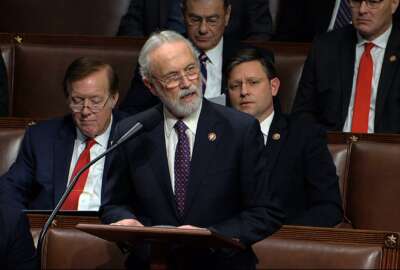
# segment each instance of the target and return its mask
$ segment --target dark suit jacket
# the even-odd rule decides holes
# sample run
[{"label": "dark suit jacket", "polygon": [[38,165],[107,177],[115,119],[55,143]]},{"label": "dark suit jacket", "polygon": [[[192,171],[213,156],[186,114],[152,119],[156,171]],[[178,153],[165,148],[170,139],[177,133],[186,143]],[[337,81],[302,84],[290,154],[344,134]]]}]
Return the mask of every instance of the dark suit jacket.
[{"label": "dark suit jacket", "polygon": [[315,36],[327,32],[335,4],[335,0],[298,0],[294,1],[290,0],[281,0],[281,5],[279,17],[274,40],[285,41],[309,42],[313,40]]},{"label": "dark suit jacket", "polygon": [[9,97],[8,90],[7,75],[7,71],[3,59],[0,53],[0,116],[8,116],[9,114]]},{"label": "dark suit jacket", "polygon": [[[258,122],[250,116],[204,100],[198,124],[191,163],[191,169],[188,186],[185,213],[183,218],[179,218],[169,175],[164,134],[164,120],[160,122],[155,128],[136,137],[115,152],[111,164],[104,203],[100,209],[103,223],[109,223],[128,218],[136,218],[146,225],[169,225],[176,226],[187,224],[203,227],[211,227],[225,236],[237,238],[249,248],[242,259],[241,266],[246,265],[251,269],[256,259],[250,249],[251,244],[266,237],[278,228],[282,217],[279,208],[270,200],[268,182],[264,177],[263,141]],[[135,115],[119,123],[115,135],[121,134],[135,123],[140,115]],[[216,141],[207,138],[212,131],[216,134]],[[198,262],[204,268],[210,266],[204,262]],[[162,106],[158,105],[159,113],[162,114]]]},{"label": "dark suit jacket", "polygon": [[[136,67],[134,76],[131,83],[131,86],[121,104],[119,109],[128,113],[133,114],[141,112],[146,110],[160,103],[159,98],[151,94],[151,93],[144,84],[141,76],[139,72],[139,64]],[[225,65],[229,59],[240,46],[241,46],[236,40],[228,39],[224,38],[223,47],[223,52],[222,61],[223,69],[222,73],[224,74]],[[221,86],[221,92],[225,94],[226,88],[226,82],[224,79],[224,75],[222,75]]]},{"label": "dark suit jacket", "polygon": [[32,237],[29,228],[29,223],[27,217],[19,209],[13,208],[8,205],[0,204],[0,269],[39,269],[39,264],[35,256],[35,250]]},{"label": "dark suit jacket", "polygon": [[[292,112],[311,118],[324,126],[329,130],[342,131],[347,116],[351,95],[354,71],[355,53],[355,48],[357,40],[355,29],[350,24],[349,26],[323,35],[315,40],[305,63],[293,107]],[[385,53],[378,88],[375,115],[375,132],[400,133],[400,28],[394,24]]]},{"label": "dark suit jacket", "polygon": [[[292,117],[290,118],[276,111],[269,132],[266,148],[267,160],[266,170],[272,184],[272,188],[281,200],[286,216],[285,224],[309,226],[333,226],[339,223],[342,219],[342,213],[341,200],[337,176],[335,166],[327,146],[325,131],[321,127],[303,120]],[[280,139],[273,138],[275,134],[280,134]]]},{"label": "dark suit jacket", "polygon": [[[336,0],[295,0],[297,1],[289,0],[280,0],[280,4],[279,17],[275,34],[272,40],[285,41],[310,42],[317,36],[326,32],[330,24]],[[393,17],[394,20],[398,22],[400,18],[400,12],[398,8]]]},{"label": "dark suit jacket", "polygon": [[[36,125],[29,127],[26,132],[16,161],[11,167],[8,172],[1,177],[0,182],[0,202],[8,202],[14,204],[19,208],[38,209],[53,209],[61,197],[66,188],[76,134],[76,130],[71,115],[62,118],[58,118],[40,123]],[[117,122],[126,115],[119,112],[114,112],[113,117],[113,123],[110,138]],[[103,186],[106,180],[107,171],[109,167],[109,158],[106,159],[103,176]],[[104,193],[104,189],[102,189],[102,196]]]},{"label": "dark suit jacket", "polygon": [[[255,0],[251,1],[235,0],[231,0],[232,12],[230,22],[226,30],[226,35],[231,38],[240,39],[252,38],[268,40],[272,33],[272,21],[269,9],[269,0]],[[157,30],[164,30],[167,26],[169,0],[132,0],[127,12],[123,17],[119,26],[118,35],[123,36],[130,36],[143,37],[148,36],[153,32]]]}]

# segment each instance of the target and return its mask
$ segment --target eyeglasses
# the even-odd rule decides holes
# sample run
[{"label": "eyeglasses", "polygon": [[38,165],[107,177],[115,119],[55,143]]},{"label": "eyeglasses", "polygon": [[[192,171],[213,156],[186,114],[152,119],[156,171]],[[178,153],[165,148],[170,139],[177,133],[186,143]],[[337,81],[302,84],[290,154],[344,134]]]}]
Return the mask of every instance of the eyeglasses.
[{"label": "eyeglasses", "polygon": [[[85,107],[89,109],[92,113],[97,113],[104,109],[104,108],[108,101],[111,96],[110,94],[104,102],[101,98],[96,97],[94,98],[89,98],[71,97],[70,100],[69,107],[70,107],[72,111],[77,113],[82,111]],[[85,106],[85,100],[88,100],[88,105]]]},{"label": "eyeglasses", "polygon": [[249,78],[251,79],[247,79],[244,81],[233,81],[233,82],[228,84],[228,89],[232,91],[237,91],[242,90],[243,86],[243,85],[247,85],[248,87],[252,87],[256,86],[261,83],[264,79],[260,78]]},{"label": "eyeglasses", "polygon": [[203,21],[209,26],[213,27],[217,26],[220,22],[220,16],[214,15],[215,16],[204,17],[193,15],[188,15],[187,22],[188,25],[191,26],[195,26],[197,27],[201,25]]},{"label": "eyeglasses", "polygon": [[381,6],[379,5],[385,0],[349,0],[349,4],[351,8],[359,8],[361,6],[362,2],[365,2],[367,7],[373,9],[375,9]]},{"label": "eyeglasses", "polygon": [[185,77],[191,81],[199,78],[199,68],[195,65],[190,65],[183,70],[183,75],[179,73],[175,73],[171,74],[164,78],[158,78],[154,76],[152,76],[164,85],[164,87],[165,87],[170,89],[178,87],[182,81],[184,76]]}]

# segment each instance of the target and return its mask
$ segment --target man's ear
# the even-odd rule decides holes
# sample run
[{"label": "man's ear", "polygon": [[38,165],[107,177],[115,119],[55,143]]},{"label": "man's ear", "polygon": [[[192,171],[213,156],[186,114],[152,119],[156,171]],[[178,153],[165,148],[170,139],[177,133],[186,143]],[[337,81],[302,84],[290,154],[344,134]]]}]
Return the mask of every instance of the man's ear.
[{"label": "man's ear", "polygon": [[148,78],[144,77],[143,80],[143,82],[148,89],[154,96],[158,96],[156,91],[155,86]]},{"label": "man's ear", "polygon": [[112,107],[113,109],[116,105],[118,101],[119,97],[119,93],[118,92],[112,95]]},{"label": "man's ear", "polygon": [[280,85],[280,80],[276,77],[270,80],[271,89],[271,92],[272,96],[276,96],[278,93]]}]

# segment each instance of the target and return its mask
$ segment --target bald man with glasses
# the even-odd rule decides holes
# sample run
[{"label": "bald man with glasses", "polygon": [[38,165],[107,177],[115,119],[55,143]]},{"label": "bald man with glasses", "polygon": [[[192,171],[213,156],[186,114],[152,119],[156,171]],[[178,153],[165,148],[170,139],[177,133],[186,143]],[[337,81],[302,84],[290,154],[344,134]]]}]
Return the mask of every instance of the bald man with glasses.
[{"label": "bald man with glasses", "polygon": [[315,39],[310,52],[306,60],[292,112],[314,120],[324,126],[329,130],[362,133],[400,133],[400,64],[399,60],[400,50],[400,29],[398,24],[393,22],[393,16],[399,4],[399,0],[349,0],[348,4],[351,10],[352,24],[337,30],[325,34]]},{"label": "bald man with glasses", "polygon": [[[106,63],[93,59],[83,57],[74,61],[67,69],[63,83],[65,97],[71,113],[63,117],[42,122],[27,129],[17,159],[6,174],[0,179],[0,202],[24,209],[50,209],[54,208],[70,181],[85,164],[96,157],[107,149],[116,123],[125,115],[113,110],[118,100],[119,94],[118,78],[111,66]],[[76,185],[62,207],[62,210],[75,210],[98,211],[103,195],[102,188],[109,165],[109,160],[106,158],[99,161],[80,177]]]}]

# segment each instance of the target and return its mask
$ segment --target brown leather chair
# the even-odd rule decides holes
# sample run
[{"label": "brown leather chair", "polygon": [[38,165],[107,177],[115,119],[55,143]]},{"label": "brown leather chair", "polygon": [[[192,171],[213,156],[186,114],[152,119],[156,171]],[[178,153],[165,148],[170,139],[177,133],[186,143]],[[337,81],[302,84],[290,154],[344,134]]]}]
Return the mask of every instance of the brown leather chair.
[{"label": "brown leather chair", "polygon": [[345,143],[338,143],[334,144],[328,144],[328,148],[332,156],[334,163],[336,167],[336,172],[338,176],[340,192],[341,193],[343,208],[345,205],[345,198],[344,193],[345,195],[346,184],[348,169],[349,158],[348,155],[349,148],[349,144]]},{"label": "brown leather chair", "polygon": [[77,0],[43,0],[39,1],[33,0],[2,0],[0,3],[0,9],[3,13],[0,17],[0,32],[19,33],[38,33],[61,34],[79,34],[94,35],[115,36],[117,32],[121,18],[127,11],[130,0],[87,0],[83,1]]},{"label": "brown leather chair", "polygon": [[42,259],[42,269],[124,269],[125,256],[119,248],[115,244],[83,232],[73,229],[50,229],[48,232],[45,245],[43,248]]},{"label": "brown leather chair", "polygon": [[120,79],[120,101],[124,98],[125,92],[129,88],[140,49],[143,43],[142,39],[122,38],[84,37],[65,36],[27,35],[22,35],[20,43],[16,44],[15,51],[15,60],[14,71],[15,77],[12,116],[21,117],[32,117],[47,118],[62,115],[69,111],[62,89],[62,83],[65,71],[69,64],[78,57],[86,56],[102,60],[111,64],[119,75]]},{"label": "brown leather chair", "polygon": [[363,229],[370,229],[400,231],[400,213],[399,208],[400,200],[399,196],[400,192],[400,168],[399,164],[400,156],[400,143],[369,141],[360,140],[352,145],[348,179],[348,189],[346,192],[347,203],[345,213],[354,228]]},{"label": "brown leather chair", "polygon": [[0,128],[0,157],[1,155],[0,162],[0,175],[3,175],[8,170],[11,165],[15,160],[17,156],[21,142],[25,132],[25,128],[22,127],[18,128]]},{"label": "brown leather chair", "polygon": [[259,262],[257,266],[257,270],[266,269],[379,269],[382,258],[382,248],[378,245],[339,243],[334,243],[318,241],[289,239],[268,238],[257,243],[253,247],[258,257]]},{"label": "brown leather chair", "polygon": [[[393,238],[398,239],[400,235],[396,233],[381,231],[368,231],[292,226],[286,226],[269,238],[252,245],[259,261],[256,269],[286,269],[291,268],[312,269],[391,269],[399,267],[398,255],[400,255],[398,245],[392,246],[388,243],[388,239]],[[126,255],[121,252],[115,244],[74,229],[50,229],[43,247],[42,258],[42,269],[122,269]]]}]

